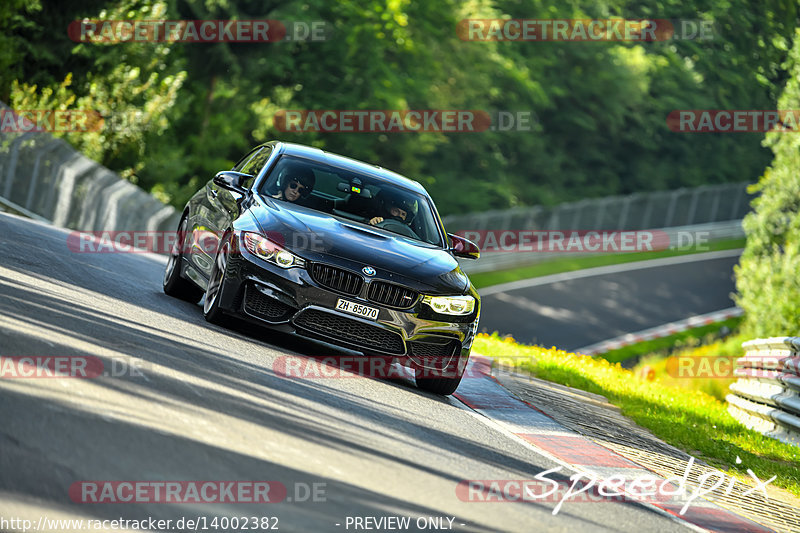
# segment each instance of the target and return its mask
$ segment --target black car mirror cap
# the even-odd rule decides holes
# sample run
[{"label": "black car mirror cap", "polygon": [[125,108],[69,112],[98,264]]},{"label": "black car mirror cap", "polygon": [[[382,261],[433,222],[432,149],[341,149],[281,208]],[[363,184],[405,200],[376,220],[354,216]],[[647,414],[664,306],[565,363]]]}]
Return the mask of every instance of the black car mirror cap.
[{"label": "black car mirror cap", "polygon": [[247,190],[241,183],[254,176],[247,174],[234,171],[221,171],[216,174],[213,180],[214,183],[223,188],[232,191],[242,194],[247,194]]},{"label": "black car mirror cap", "polygon": [[451,241],[451,245],[450,249],[454,256],[469,259],[478,259],[480,256],[480,250],[477,244],[465,238],[458,235],[448,233],[448,237]]}]

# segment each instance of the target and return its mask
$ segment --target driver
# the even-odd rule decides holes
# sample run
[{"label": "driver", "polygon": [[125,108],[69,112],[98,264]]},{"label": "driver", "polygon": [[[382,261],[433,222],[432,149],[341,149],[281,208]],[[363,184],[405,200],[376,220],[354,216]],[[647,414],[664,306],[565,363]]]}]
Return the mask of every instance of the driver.
[{"label": "driver", "polygon": [[295,167],[286,170],[279,180],[279,192],[272,197],[274,198],[291,202],[296,202],[301,198],[307,198],[311,193],[315,184],[315,176],[311,169],[304,167]]},{"label": "driver", "polygon": [[376,225],[386,220],[396,220],[407,225],[410,223],[414,215],[414,202],[404,196],[397,193],[386,193],[380,204],[383,216],[375,216],[369,220],[369,225]]}]

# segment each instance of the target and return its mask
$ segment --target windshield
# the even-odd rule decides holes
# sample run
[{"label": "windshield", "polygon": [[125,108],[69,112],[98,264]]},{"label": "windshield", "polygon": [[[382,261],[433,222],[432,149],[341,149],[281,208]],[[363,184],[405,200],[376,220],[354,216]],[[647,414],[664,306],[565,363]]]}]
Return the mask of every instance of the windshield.
[{"label": "windshield", "polygon": [[259,193],[279,201],[296,204],[332,215],[386,230],[415,240],[442,247],[441,236],[429,197],[394,185],[374,177],[300,158],[285,155],[280,158],[264,183],[260,186]]}]

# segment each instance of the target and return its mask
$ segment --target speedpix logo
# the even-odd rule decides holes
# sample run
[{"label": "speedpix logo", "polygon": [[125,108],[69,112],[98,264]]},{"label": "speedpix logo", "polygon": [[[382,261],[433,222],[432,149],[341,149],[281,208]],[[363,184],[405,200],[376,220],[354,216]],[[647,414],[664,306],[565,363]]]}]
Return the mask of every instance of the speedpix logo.
[{"label": "speedpix logo", "polygon": [[[567,480],[548,477],[561,471],[563,467],[556,467],[537,474],[532,480],[463,480],[456,485],[456,495],[461,501],[482,503],[497,502],[557,502],[551,514],[557,515],[565,502],[572,501],[592,502],[609,501],[668,502],[684,503],[679,514],[684,515],[693,503],[700,498],[712,499],[722,493],[728,496],[741,481],[719,470],[707,471],[699,476],[696,483],[688,481],[696,460],[691,456],[682,476],[674,476],[664,479],[648,474],[631,477],[619,474],[603,478],[589,473],[573,473]],[[760,480],[749,467],[746,471],[754,483],[743,495],[759,492],[768,500],[766,488],[777,476],[773,476],[765,481]],[[742,461],[737,456],[737,463]]]}]

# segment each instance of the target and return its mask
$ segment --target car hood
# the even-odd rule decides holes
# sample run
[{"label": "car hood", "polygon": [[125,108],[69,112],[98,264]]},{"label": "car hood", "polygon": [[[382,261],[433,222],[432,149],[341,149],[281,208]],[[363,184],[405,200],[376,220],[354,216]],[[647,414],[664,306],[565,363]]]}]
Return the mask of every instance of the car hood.
[{"label": "car hood", "polygon": [[363,267],[370,266],[376,270],[375,278],[391,281],[433,294],[462,294],[469,285],[468,278],[461,270],[456,259],[443,249],[410,240],[396,234],[299,206],[287,206],[283,202],[256,201],[249,209],[265,236],[307,260],[323,262],[361,273]]}]

